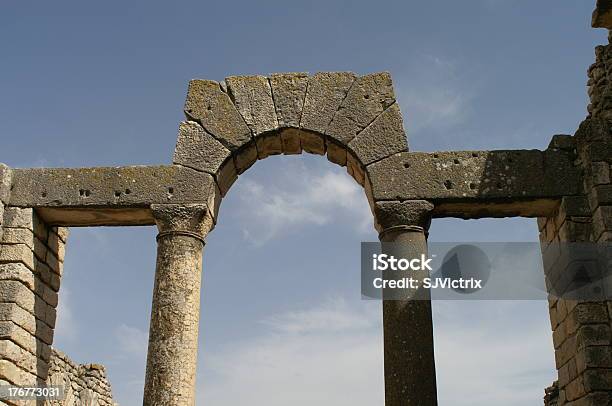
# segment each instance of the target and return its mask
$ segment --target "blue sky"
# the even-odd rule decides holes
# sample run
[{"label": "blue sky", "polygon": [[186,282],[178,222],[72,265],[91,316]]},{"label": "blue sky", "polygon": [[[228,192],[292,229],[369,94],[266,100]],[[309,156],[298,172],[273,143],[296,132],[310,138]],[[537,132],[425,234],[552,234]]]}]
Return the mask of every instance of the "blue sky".
[{"label": "blue sky", "polygon": [[[14,2],[3,4],[0,19],[2,66],[0,102],[1,161],[11,166],[85,166],[170,163],[188,80],[195,77],[221,80],[227,75],[292,71],[352,70],[360,74],[383,70],[392,72],[412,150],[545,148],[552,134],[573,132],[586,114],[586,70],[594,59],[593,46],[606,41],[606,32],[589,28],[594,1],[467,0],[428,2],[405,1],[215,2]],[[306,156],[266,158],[240,177],[222,204],[220,223],[210,235],[205,252],[198,390],[198,404],[313,404],[362,405],[383,404],[380,303],[359,299],[359,242],[376,240],[363,192],[344,171],[321,157]],[[155,253],[154,228],[96,228],[72,230],[66,261],[55,345],[79,362],[100,362],[106,364],[116,396],[122,406],[141,403]],[[555,375],[550,330],[544,301],[524,302],[436,302],[434,308],[440,405],[537,405]],[[463,220],[434,220],[430,239],[440,241],[532,241],[538,238],[534,219]]]}]

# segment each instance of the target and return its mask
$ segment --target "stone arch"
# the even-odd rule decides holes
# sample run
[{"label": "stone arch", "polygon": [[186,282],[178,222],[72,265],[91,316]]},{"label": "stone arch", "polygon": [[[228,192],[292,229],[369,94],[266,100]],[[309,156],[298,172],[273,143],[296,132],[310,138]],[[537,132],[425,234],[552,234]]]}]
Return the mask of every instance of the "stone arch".
[{"label": "stone arch", "polygon": [[305,152],[327,156],[329,161],[347,168],[348,173],[365,188],[371,207],[375,204],[370,192],[372,188],[366,167],[397,153],[409,151],[401,114],[394,92],[391,76],[386,72],[358,76],[350,72],[325,72],[309,76],[304,73],[282,73],[265,76],[230,76],[223,82],[196,79],[190,82],[184,110],[186,118],[180,125],[172,163],[210,174],[214,177],[219,194],[224,197],[238,176],[260,159],[279,154],[298,154]]}]

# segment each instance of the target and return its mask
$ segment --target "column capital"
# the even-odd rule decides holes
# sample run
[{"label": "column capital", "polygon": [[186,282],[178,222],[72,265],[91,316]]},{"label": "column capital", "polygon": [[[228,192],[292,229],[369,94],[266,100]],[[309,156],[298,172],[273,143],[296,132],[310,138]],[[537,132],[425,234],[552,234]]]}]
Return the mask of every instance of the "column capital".
[{"label": "column capital", "polygon": [[384,201],[376,202],[374,211],[375,219],[375,225],[377,230],[382,233],[389,229],[397,227],[402,227],[420,229],[420,231],[425,231],[429,228],[431,221],[431,212],[433,211],[434,205],[428,201],[424,200],[411,200],[409,201]]},{"label": "column capital", "polygon": [[151,209],[152,213],[159,231],[158,237],[166,235],[188,235],[198,239],[203,242],[204,238],[214,226],[213,220],[206,204],[192,204],[188,205],[170,204],[152,204]]}]

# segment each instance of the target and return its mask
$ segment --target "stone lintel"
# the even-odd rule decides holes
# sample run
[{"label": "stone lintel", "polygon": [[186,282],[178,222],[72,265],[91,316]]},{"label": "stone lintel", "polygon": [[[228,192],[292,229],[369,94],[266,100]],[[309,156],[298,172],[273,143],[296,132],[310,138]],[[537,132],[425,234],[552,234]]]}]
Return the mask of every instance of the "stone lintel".
[{"label": "stone lintel", "polygon": [[212,176],[189,168],[174,166],[138,166],[82,168],[66,169],[62,168],[26,169],[12,169],[12,190],[9,205],[20,207],[34,207],[48,224],[66,226],[131,225],[154,225],[155,221],[150,211],[151,204],[203,204],[208,206],[212,215],[216,216],[221,198]]},{"label": "stone lintel", "polygon": [[[368,192],[371,202],[386,201],[425,200],[435,203],[434,217],[449,216],[467,218],[516,216],[547,216],[558,204],[560,197],[580,194],[581,185],[579,170],[573,165],[574,157],[573,152],[554,148],[543,151],[531,150],[467,151],[445,152],[406,152],[398,153],[367,166]],[[142,166],[59,169],[12,169],[10,206],[37,208],[42,218],[50,225],[73,226],[108,225],[154,225],[155,221],[150,211],[151,204],[207,204],[215,220],[221,197],[212,175],[185,167],[174,166]]]},{"label": "stone lintel", "polygon": [[556,149],[542,150],[528,150],[466,151],[425,153],[421,152],[403,152],[369,165],[367,169],[371,188],[371,197],[375,202],[382,201],[428,200],[435,204],[434,217],[448,216],[468,218],[518,216],[537,216],[549,214],[556,206],[561,197],[575,195],[580,192],[580,172],[574,165],[572,152]]}]

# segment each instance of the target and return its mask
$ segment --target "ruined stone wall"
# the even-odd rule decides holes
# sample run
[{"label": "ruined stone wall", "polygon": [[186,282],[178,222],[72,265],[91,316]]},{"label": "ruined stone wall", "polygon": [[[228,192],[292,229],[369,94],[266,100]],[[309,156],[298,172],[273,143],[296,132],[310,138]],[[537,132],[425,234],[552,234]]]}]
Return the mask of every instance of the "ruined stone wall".
[{"label": "ruined stone wall", "polygon": [[612,49],[610,45],[602,46],[604,45],[595,47],[595,55],[596,59],[594,64],[592,64],[588,71],[588,92],[590,99],[590,103],[588,107],[589,116],[607,119],[612,119]]},{"label": "ruined stone wall", "polygon": [[[589,116],[581,125],[574,137],[557,138],[561,143],[558,147],[575,151],[575,164],[583,173],[582,195],[563,198],[557,210],[552,216],[539,219],[540,235],[544,261],[545,274],[548,284],[553,284],[567,272],[569,264],[563,257],[554,252],[559,247],[554,243],[565,242],[588,242],[607,243],[612,242],[612,186],[610,172],[612,161],[612,79],[612,52],[612,45],[596,48],[596,62],[589,70],[589,93],[591,100],[589,107]],[[558,405],[605,405],[612,401],[612,302],[588,300],[571,300],[552,297],[548,300],[558,376]]]},{"label": "ruined stone wall", "polygon": [[80,365],[73,362],[64,354],[57,350],[53,349],[51,354],[48,385],[62,385],[65,389],[65,399],[62,401],[48,402],[48,406],[114,406],[118,405],[113,401],[111,386],[107,378],[105,369],[102,365],[96,364],[88,364]]}]

